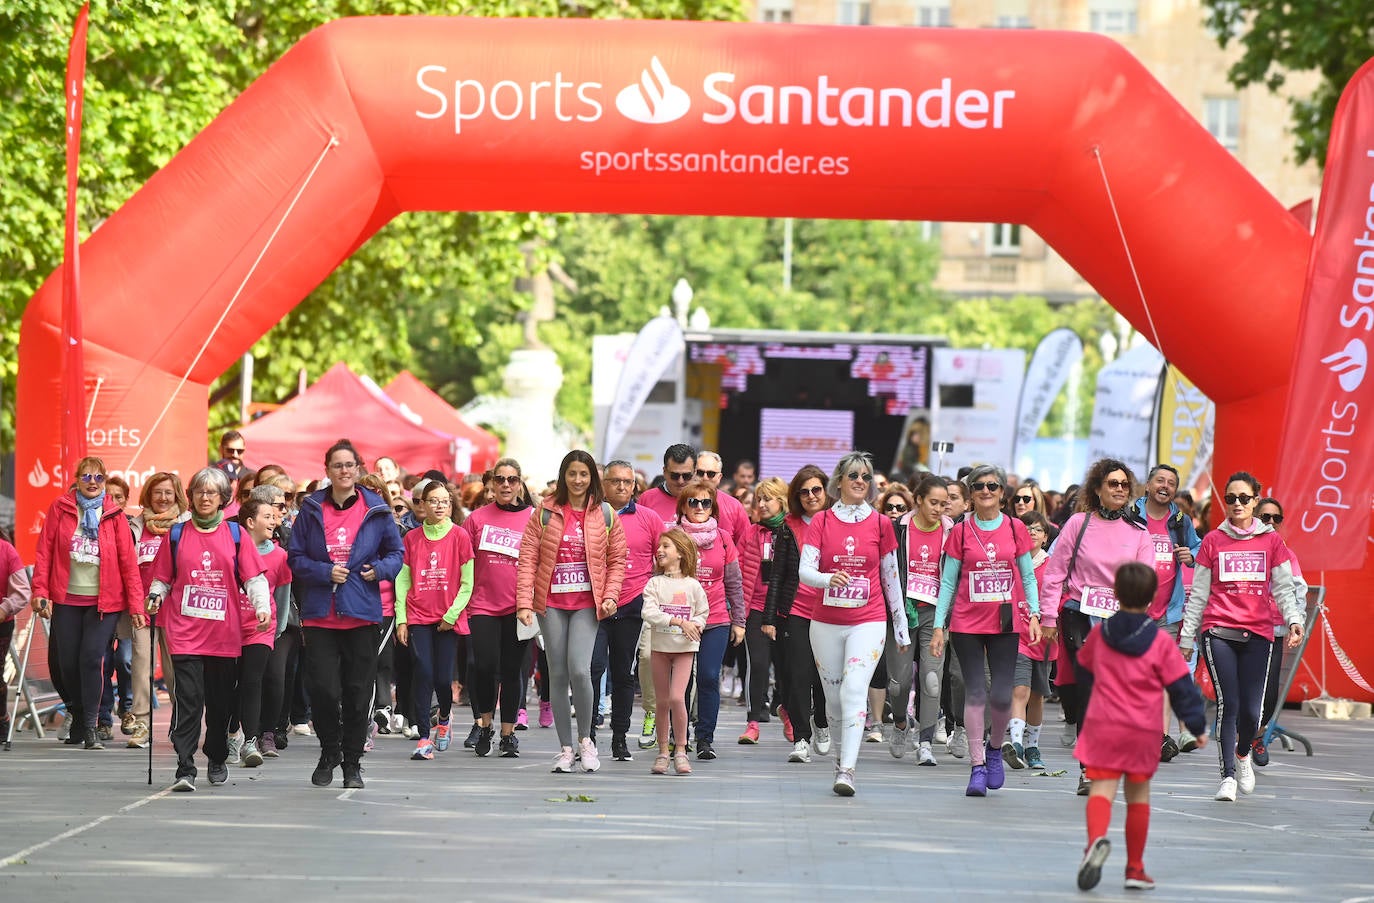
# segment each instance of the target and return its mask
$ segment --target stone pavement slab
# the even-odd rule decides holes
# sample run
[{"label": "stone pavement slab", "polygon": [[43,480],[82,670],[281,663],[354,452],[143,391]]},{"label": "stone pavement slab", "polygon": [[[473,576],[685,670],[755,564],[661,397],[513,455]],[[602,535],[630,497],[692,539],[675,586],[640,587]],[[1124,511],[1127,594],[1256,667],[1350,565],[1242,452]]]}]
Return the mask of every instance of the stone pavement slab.
[{"label": "stone pavement slab", "polygon": [[[1113,852],[1096,892],[1080,895],[1073,880],[1084,843],[1083,810],[1070,751],[1057,747],[1057,709],[1049,708],[1043,745],[1053,777],[1009,769],[1006,787],[981,800],[963,797],[969,764],[942,753],[935,769],[890,757],[885,744],[865,744],[858,765],[858,796],[846,800],[831,794],[832,761],[816,756],[810,765],[788,764],[779,722],[763,724],[763,743],[737,747],[744,711],[728,704],[722,711],[717,761],[697,762],[692,776],[650,776],[651,755],[636,749],[633,763],[604,762],[597,775],[549,773],[557,742],[552,729],[523,731],[521,759],[477,758],[459,743],[430,763],[408,760],[414,743],[384,736],[365,761],[366,790],[316,789],[308,780],[319,750],[313,737],[295,737],[283,755],[258,769],[231,768],[227,785],[210,788],[203,765],[195,794],[169,794],[174,761],[166,739],[158,739],[153,788],[146,784],[146,752],[116,748],[89,752],[27,735],[0,757],[0,900],[86,901],[115,892],[138,901],[249,898],[279,901],[373,900],[422,895],[448,900],[784,900],[868,897],[936,901],[1114,899],[1140,895],[1122,890],[1124,803],[1113,809]],[[1291,712],[1288,723],[1313,739],[1316,757],[1275,749],[1254,793],[1231,805],[1211,800],[1218,782],[1213,746],[1162,766],[1154,784],[1147,867],[1159,884],[1152,901],[1374,901],[1374,722],[1323,722]]]}]

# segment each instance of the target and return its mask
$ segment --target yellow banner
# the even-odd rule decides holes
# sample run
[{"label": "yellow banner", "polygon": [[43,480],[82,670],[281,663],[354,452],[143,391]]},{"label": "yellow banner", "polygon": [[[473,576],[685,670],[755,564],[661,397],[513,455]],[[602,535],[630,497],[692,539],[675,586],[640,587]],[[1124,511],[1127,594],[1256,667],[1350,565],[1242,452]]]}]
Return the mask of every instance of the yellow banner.
[{"label": "yellow banner", "polygon": [[1157,411],[1156,431],[1156,461],[1173,465],[1180,473],[1180,489],[1189,487],[1210,467],[1214,437],[1215,405],[1172,364],[1167,368]]}]

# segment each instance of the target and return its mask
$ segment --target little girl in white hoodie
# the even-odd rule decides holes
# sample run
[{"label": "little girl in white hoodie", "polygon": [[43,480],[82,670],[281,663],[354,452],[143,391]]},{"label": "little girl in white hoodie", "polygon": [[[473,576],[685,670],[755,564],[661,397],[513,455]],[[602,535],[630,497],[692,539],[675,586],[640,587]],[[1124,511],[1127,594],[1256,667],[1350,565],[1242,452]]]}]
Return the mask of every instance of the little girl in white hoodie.
[{"label": "little girl in white hoodie", "polygon": [[641,616],[650,633],[650,644],[654,686],[657,690],[656,717],[659,752],[650,772],[657,775],[666,774],[669,762],[669,732],[671,723],[675,750],[673,765],[677,774],[690,774],[692,769],[686,754],[688,716],[685,697],[701,635],[709,613],[709,605],[705,591],[696,579],[697,551],[695,543],[678,527],[661,534],[655,555],[656,575],[650,579],[644,590]]}]

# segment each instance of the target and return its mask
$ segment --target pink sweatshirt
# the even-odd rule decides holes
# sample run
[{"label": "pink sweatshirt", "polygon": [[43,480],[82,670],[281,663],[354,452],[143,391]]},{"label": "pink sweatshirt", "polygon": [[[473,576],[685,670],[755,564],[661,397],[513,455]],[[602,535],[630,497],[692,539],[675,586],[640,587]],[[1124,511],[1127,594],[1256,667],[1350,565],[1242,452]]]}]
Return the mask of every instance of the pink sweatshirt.
[{"label": "pink sweatshirt", "polygon": [[1050,560],[1045,569],[1041,585],[1040,607],[1043,627],[1056,627],[1062,602],[1081,600],[1085,586],[1109,589],[1114,586],[1116,569],[1127,561],[1138,561],[1153,569],[1155,562],[1154,542],[1147,530],[1123,519],[1108,520],[1094,513],[1086,528],[1071,575],[1068,571],[1074,548],[1088,514],[1080,512],[1071,516],[1062,529],[1050,553]]}]

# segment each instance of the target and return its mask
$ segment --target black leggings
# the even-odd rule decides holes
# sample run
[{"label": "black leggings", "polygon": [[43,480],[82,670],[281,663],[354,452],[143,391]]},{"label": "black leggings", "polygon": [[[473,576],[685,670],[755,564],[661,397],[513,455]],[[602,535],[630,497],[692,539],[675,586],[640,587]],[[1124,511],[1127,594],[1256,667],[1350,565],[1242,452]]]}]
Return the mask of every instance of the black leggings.
[{"label": "black leggings", "polygon": [[453,702],[452,685],[456,660],[457,632],[452,630],[439,631],[436,624],[426,625],[409,625],[408,630],[408,643],[413,665],[413,704],[416,717],[415,725],[422,739],[428,738],[430,733],[429,703],[432,693],[437,698],[440,721],[449,721]]},{"label": "black leggings", "polygon": [[1092,628],[1091,619],[1077,610],[1063,609],[1059,615],[1059,626],[1074,673],[1075,683],[1061,685],[1059,689],[1062,707],[1066,716],[1081,732],[1091,693],[1093,677],[1091,673],[1078,665],[1078,655]]},{"label": "black leggings", "polygon": [[748,708],[747,721],[754,722],[762,720],[768,708],[769,671],[775,650],[774,642],[762,633],[763,611],[750,611],[746,625],[745,643],[748,659]]},{"label": "black leggings", "polygon": [[194,756],[201,732],[202,717],[206,725],[204,751],[211,764],[223,764],[228,756],[227,738],[229,722],[235,707],[236,659],[227,657],[192,655],[173,655],[176,676],[170,737],[178,759],[176,777],[197,776]]},{"label": "black leggings", "polygon": [[105,654],[119,619],[119,613],[100,613],[97,606],[75,606],[54,602],[52,608],[49,647],[49,668],[53,684],[66,706],[73,725],[95,731],[97,723],[102,692]]},{"label": "black leggings", "polygon": [[236,716],[231,722],[229,732],[233,734],[233,721],[238,721],[242,727],[245,740],[259,738],[261,728],[261,714],[263,710],[263,699],[264,677],[274,648],[261,644],[251,644],[242,647],[238,661],[238,686]]},{"label": "black leggings", "polygon": [[[635,687],[633,670],[635,665],[643,621],[634,613],[604,620],[600,623],[591,666],[594,711],[599,711],[601,677],[610,670],[611,722],[612,734],[622,736],[628,732],[634,703]],[[642,606],[635,606],[635,612]]]},{"label": "black leggings", "polygon": [[811,723],[813,718],[818,728],[828,728],[824,690],[815,662],[810,639],[811,620],[792,615],[787,618],[786,637],[790,695],[787,705],[788,712],[796,741],[810,740],[812,736]]},{"label": "black leggings", "polygon": [[300,640],[299,628],[288,628],[275,639],[263,676],[261,709],[258,726],[259,735],[270,731],[275,732],[278,726],[285,692],[285,678],[287,670],[288,660],[296,656]]},{"label": "black leggings", "polygon": [[474,709],[482,715],[493,713],[499,696],[501,724],[514,725],[521,705],[521,668],[525,658],[528,641],[517,638],[515,615],[502,616],[473,615],[469,619],[471,634],[469,643],[473,656],[473,665],[469,672],[469,693]]},{"label": "black leggings", "polygon": [[384,616],[380,627],[384,638],[378,656],[376,685],[374,699],[374,708],[381,709],[392,705],[392,686],[394,681],[395,663],[397,657],[395,653],[396,641],[394,633],[395,615]]},{"label": "black leggings", "polygon": [[1280,676],[1285,653],[1286,637],[1276,637],[1272,643],[1261,718],[1256,736],[1262,735],[1264,730],[1282,703],[1279,698],[1280,684]]},{"label": "black leggings", "polygon": [[988,748],[999,749],[1009,721],[1019,637],[1016,633],[983,634],[950,632],[950,644],[954,647],[965,684],[964,720],[969,732],[971,762],[976,765],[984,763],[984,736],[985,714],[990,714]]},{"label": "black leggings", "polygon": [[1222,777],[1233,777],[1236,769],[1235,759],[1238,753],[1249,754],[1251,742],[1258,728],[1267,679],[1272,641],[1255,634],[1247,641],[1221,640],[1209,630],[1202,635],[1201,650],[1215,685],[1219,727],[1217,748]]}]

